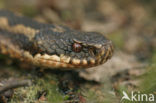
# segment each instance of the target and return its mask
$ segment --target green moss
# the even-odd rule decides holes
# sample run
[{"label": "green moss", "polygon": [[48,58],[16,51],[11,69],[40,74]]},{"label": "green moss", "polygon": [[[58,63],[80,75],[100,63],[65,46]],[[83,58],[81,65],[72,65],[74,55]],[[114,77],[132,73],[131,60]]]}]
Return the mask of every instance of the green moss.
[{"label": "green moss", "polygon": [[122,49],[124,45],[124,36],[121,31],[116,31],[118,32],[115,32],[109,35],[109,38],[114,42],[112,43],[116,46],[115,47]]},{"label": "green moss", "polygon": [[116,93],[115,92],[112,88],[112,85],[109,79],[108,78],[108,82],[107,80],[99,85],[98,87],[94,85],[89,85],[91,84],[85,85],[87,86],[86,88],[88,89],[82,88],[85,89],[80,92],[84,91],[83,92],[83,94],[86,99],[86,103],[119,103],[119,99],[120,98],[116,97]]},{"label": "green moss", "polygon": [[153,53],[151,61],[152,64],[156,65],[156,48],[153,52]]},{"label": "green moss", "polygon": [[153,55],[150,61],[151,61],[150,65],[147,67],[147,71],[146,72],[142,77],[142,83],[140,85],[140,90],[146,93],[152,93],[156,92],[156,49],[153,53]]},{"label": "green moss", "polygon": [[5,56],[0,54],[0,59],[4,59],[5,57]]},{"label": "green moss", "polygon": [[149,93],[156,92],[156,77],[155,79],[156,73],[156,66],[152,66],[151,64],[151,66],[146,69],[148,69],[146,73],[147,74],[143,74],[145,75],[141,77],[143,77],[142,80],[143,81],[140,86],[140,89],[145,92]]},{"label": "green moss", "polygon": [[44,91],[45,92],[48,93],[45,96],[46,100],[44,101],[47,103],[62,103],[63,101],[63,97],[59,92],[57,86],[57,84],[54,78],[56,77],[48,75],[46,77],[42,79],[38,79],[34,82],[36,82],[34,85],[27,87],[20,88],[15,90],[14,96],[13,97],[10,103],[32,103],[37,102],[39,97],[41,97],[38,95],[42,95]]},{"label": "green moss", "polygon": [[[123,86],[120,85],[117,92],[119,96],[120,100],[119,98],[120,102],[123,96],[123,91],[127,93],[129,97],[131,97],[130,94],[131,91],[128,91],[127,87]],[[123,98],[122,103],[134,103],[132,101],[126,100],[124,99]]]},{"label": "green moss", "polygon": [[[134,79],[138,79],[138,78],[141,79],[141,83],[139,84],[138,88],[135,89],[137,90],[132,90],[135,91],[140,91],[140,93],[145,94],[149,94],[151,93],[156,95],[155,92],[156,94],[156,77],[155,79],[156,73],[156,50],[155,52],[154,50],[153,55],[150,61],[150,65],[147,67],[145,68],[147,69],[145,73],[145,74],[142,75],[137,78],[136,78]],[[125,91],[129,96],[130,97],[131,97],[130,94],[132,91],[129,91],[128,91],[126,87],[120,86],[119,87],[117,93],[119,93],[120,99],[123,95],[122,91]],[[123,100],[123,103],[132,103],[132,102],[127,100]],[[135,102],[138,103],[140,102]]]},{"label": "green moss", "polygon": [[24,5],[24,7],[23,5],[21,10],[23,10],[20,12],[24,13],[22,14],[30,17],[34,17],[38,12],[37,8],[36,8],[33,6]]},{"label": "green moss", "polygon": [[98,91],[96,94],[96,91],[90,90],[88,90],[85,94],[87,102],[88,103],[92,103],[90,102],[95,103],[117,103],[118,99],[116,98],[114,94],[110,93],[107,92],[109,91],[100,91],[102,92]]},{"label": "green moss", "polygon": [[52,76],[52,79],[50,75],[46,75],[49,77],[46,77],[46,81],[40,84],[44,84],[44,89],[48,90],[48,93],[47,98],[50,103],[52,102],[57,103],[62,103],[64,99],[63,97],[64,96],[60,94],[58,90],[57,83],[57,82],[56,78]]},{"label": "green moss", "polygon": [[98,103],[97,97],[94,92],[94,91],[89,90],[87,94],[87,97],[88,101],[91,101],[95,103]]},{"label": "green moss", "polygon": [[68,20],[72,20],[73,19],[72,12],[68,10],[64,10],[63,12],[62,10],[61,16],[63,20],[67,21]]}]

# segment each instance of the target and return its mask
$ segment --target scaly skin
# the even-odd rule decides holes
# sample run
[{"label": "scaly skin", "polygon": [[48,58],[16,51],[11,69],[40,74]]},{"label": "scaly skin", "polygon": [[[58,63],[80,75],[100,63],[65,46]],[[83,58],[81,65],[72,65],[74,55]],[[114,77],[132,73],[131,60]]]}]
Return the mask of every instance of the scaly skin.
[{"label": "scaly skin", "polygon": [[3,54],[9,55],[13,58],[16,58],[30,63],[35,65],[47,67],[52,68],[72,69],[77,68],[87,68],[99,65],[104,63],[109,59],[112,57],[113,50],[113,46],[111,41],[109,40],[103,35],[99,33],[93,32],[85,32],[73,30],[67,27],[58,25],[40,23],[26,17],[16,15],[11,12],[3,10],[0,10],[0,52]]}]

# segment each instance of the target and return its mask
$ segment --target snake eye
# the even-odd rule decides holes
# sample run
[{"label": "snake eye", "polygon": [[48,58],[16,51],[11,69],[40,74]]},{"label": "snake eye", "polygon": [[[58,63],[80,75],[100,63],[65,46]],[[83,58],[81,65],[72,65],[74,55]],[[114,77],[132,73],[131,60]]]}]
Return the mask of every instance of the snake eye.
[{"label": "snake eye", "polygon": [[73,50],[76,52],[80,52],[82,49],[82,45],[78,43],[74,43],[73,46]]}]

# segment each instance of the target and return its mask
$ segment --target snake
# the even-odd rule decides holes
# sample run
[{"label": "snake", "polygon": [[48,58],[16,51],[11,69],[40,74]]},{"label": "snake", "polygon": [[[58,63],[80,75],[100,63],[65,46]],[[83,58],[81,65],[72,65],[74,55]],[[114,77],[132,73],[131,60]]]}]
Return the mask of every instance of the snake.
[{"label": "snake", "polygon": [[112,57],[113,53],[113,46],[112,41],[106,38],[102,33],[94,32],[86,32],[69,28],[70,27],[54,24],[42,23],[25,16],[19,15],[10,11],[6,10],[0,10],[0,52],[2,55],[6,55],[12,58],[14,58],[21,61],[32,64],[32,65],[55,69],[84,69],[96,66],[103,64],[109,59]]}]

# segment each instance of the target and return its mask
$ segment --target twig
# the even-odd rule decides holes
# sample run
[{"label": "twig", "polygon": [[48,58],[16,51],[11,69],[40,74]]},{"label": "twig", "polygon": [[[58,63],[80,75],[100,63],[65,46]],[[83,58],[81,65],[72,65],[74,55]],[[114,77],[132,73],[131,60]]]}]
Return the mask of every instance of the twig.
[{"label": "twig", "polygon": [[3,84],[2,88],[1,86],[0,89],[0,94],[4,93],[4,92],[9,90],[12,89],[25,86],[30,86],[31,85],[31,81],[29,80],[21,80],[23,81],[15,80],[8,80],[7,83]]}]

